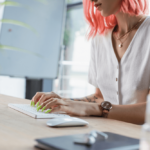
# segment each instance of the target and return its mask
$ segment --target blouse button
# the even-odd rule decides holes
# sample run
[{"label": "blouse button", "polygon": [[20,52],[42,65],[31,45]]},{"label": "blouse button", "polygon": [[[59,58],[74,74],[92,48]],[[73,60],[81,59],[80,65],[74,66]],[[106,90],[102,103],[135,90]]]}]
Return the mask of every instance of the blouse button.
[{"label": "blouse button", "polygon": [[116,81],[118,81],[118,78],[116,78]]}]

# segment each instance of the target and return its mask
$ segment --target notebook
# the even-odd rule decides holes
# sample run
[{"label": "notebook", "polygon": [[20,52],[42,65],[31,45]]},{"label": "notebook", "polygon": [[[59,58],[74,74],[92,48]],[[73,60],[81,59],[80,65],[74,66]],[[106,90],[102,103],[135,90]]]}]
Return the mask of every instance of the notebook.
[{"label": "notebook", "polygon": [[8,107],[12,108],[27,115],[32,117],[36,119],[40,119],[44,118],[47,119],[59,117],[71,117],[68,115],[62,113],[64,112],[51,113],[47,113],[46,115],[46,113],[41,111],[41,110],[37,112],[36,107],[31,107],[30,104],[8,104]]},{"label": "notebook", "polygon": [[108,135],[108,139],[106,140],[97,139],[95,143],[93,145],[89,146],[74,143],[74,141],[77,137],[81,137],[85,135],[84,134],[76,135],[63,136],[53,137],[38,139],[36,139],[37,144],[35,147],[45,150],[139,150],[139,139],[136,139],[124,136],[117,134],[116,134],[109,132],[103,132]]}]

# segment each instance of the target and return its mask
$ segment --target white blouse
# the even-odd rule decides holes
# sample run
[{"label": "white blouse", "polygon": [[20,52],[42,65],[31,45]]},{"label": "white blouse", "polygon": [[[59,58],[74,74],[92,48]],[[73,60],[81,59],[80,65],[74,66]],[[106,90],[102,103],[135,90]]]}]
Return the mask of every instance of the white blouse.
[{"label": "white blouse", "polygon": [[105,35],[106,36],[101,35],[97,35],[92,41],[91,52],[91,59],[89,69],[88,77],[89,83],[100,89],[101,92],[105,101],[109,101],[113,104],[133,104],[137,102],[137,99],[132,97],[136,91],[148,90],[150,86],[150,16],[149,15],[142,23],[136,32],[132,40],[122,58],[119,64],[114,51],[111,38],[113,29],[108,30]]}]

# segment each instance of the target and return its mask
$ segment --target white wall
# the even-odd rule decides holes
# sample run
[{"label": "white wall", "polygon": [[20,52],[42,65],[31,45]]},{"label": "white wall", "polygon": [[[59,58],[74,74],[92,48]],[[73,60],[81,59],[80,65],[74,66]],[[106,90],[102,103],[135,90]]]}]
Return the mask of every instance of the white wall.
[{"label": "white wall", "polygon": [[13,78],[6,76],[0,76],[0,94],[3,94],[12,96],[21,98],[25,98],[25,94],[26,82],[24,78]]}]

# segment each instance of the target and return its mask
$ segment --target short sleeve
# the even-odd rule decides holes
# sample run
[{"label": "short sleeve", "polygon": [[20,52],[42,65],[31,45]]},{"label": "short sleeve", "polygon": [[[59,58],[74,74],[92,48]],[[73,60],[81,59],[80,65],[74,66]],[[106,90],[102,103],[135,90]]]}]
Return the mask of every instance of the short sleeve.
[{"label": "short sleeve", "polygon": [[94,43],[94,40],[92,40],[91,45],[91,55],[89,68],[88,75],[88,82],[93,85],[93,86],[98,87],[96,79],[97,75],[96,64],[96,57],[95,59],[96,53],[95,54],[96,51]]}]

